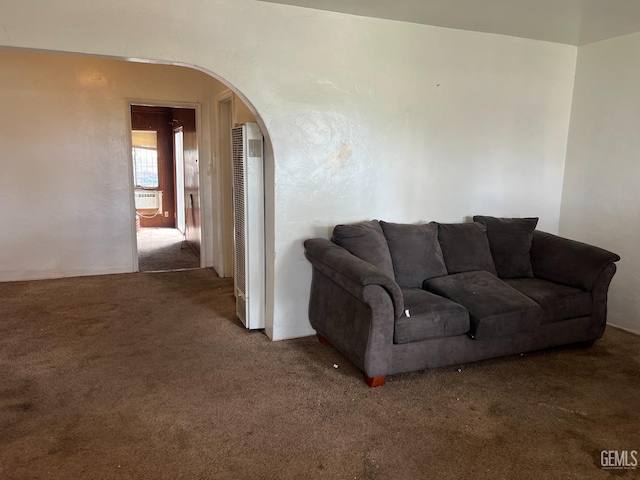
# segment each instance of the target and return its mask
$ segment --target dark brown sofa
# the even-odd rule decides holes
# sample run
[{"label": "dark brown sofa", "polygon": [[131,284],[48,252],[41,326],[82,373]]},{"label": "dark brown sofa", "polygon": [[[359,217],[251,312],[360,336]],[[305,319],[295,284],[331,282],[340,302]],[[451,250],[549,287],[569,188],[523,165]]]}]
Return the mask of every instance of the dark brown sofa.
[{"label": "dark brown sofa", "polygon": [[536,230],[537,218],[506,219],[478,216],[471,223],[410,225],[373,221],[335,227],[332,239],[312,239],[305,241],[305,253],[313,268],[309,313],[311,324],[322,342],[331,344],[363,371],[369,386],[382,385],[387,375],[457,364],[573,343],[590,344],[602,336],[606,325],[607,293],[619,256],[603,249]]}]

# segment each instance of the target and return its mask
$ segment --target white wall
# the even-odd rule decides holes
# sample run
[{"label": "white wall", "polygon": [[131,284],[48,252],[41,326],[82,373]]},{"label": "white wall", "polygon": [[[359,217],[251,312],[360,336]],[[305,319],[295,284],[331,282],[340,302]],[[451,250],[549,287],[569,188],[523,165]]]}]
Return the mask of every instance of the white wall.
[{"label": "white wall", "polygon": [[555,233],[559,221],[561,189],[577,48],[558,44],[345,15],[248,0],[124,1],[89,3],[79,0],[43,2],[35,11],[24,2],[0,7],[0,44],[16,46],[173,61],[199,66],[226,79],[251,101],[270,139],[275,164],[268,164],[268,307],[273,306],[272,317],[267,318],[267,332],[274,340],[313,333],[306,317],[311,268],[303,256],[302,240],[314,236],[328,236],[332,224],[374,218],[412,222],[423,220],[458,221],[476,213],[500,215],[539,215],[541,228]]},{"label": "white wall", "polygon": [[[151,100],[160,104],[177,101],[201,104],[200,164],[210,169],[209,96],[219,82],[193,69],[160,65],[149,65],[71,55],[37,53],[15,50],[0,50],[0,103],[3,112],[0,118],[0,226],[0,281],[133,271],[134,235],[130,188],[130,133],[127,128],[129,114],[126,100]],[[205,177],[202,196],[208,203],[202,215],[211,215],[211,182]],[[211,219],[203,221],[203,243],[211,243]],[[203,248],[207,264],[212,264],[212,250]]]},{"label": "white wall", "polygon": [[608,322],[640,334],[640,251],[638,247],[640,236],[640,127],[639,123],[640,73],[640,33],[583,46],[579,49],[569,142],[566,165],[560,227],[560,234],[611,250],[622,257],[610,289]]}]

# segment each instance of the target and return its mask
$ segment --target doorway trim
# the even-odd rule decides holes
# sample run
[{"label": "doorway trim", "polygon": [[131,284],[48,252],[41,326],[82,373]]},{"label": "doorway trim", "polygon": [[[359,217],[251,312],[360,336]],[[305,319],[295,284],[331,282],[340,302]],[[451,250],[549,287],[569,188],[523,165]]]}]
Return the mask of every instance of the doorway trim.
[{"label": "doorway trim", "polygon": [[[212,246],[203,240],[207,238],[212,238],[210,233],[212,226],[210,219],[212,211],[211,186],[210,178],[206,175],[206,171],[211,161],[211,146],[207,152],[203,143],[201,111],[201,103],[131,98],[125,98],[124,102],[127,149],[129,185],[129,194],[131,221],[132,262],[133,272],[139,272],[138,245],[136,227],[135,190],[132,151],[132,143],[131,132],[132,128],[131,113],[131,107],[134,105],[156,107],[195,109],[195,118],[198,152],[198,168],[199,192],[198,196],[201,228],[200,233],[200,268],[208,267],[206,259],[212,255]],[[206,161],[202,161],[204,157]]]},{"label": "doorway trim", "polygon": [[[235,276],[235,246],[233,242],[233,234],[234,224],[233,213],[226,223],[225,220],[225,210],[229,208],[233,209],[233,204],[227,206],[228,192],[228,188],[232,190],[233,180],[233,171],[231,167],[228,178],[221,174],[217,176],[217,182],[216,189],[218,193],[218,205],[217,218],[220,219],[220,224],[217,234],[217,242],[222,248],[218,249],[218,262],[221,272],[218,273],[224,277]],[[216,133],[218,140],[216,143],[216,155],[218,166],[221,172],[224,171],[221,163],[225,161],[222,150],[221,133],[222,124],[221,107],[223,103],[228,103],[230,107],[231,129],[235,124],[235,96],[233,91],[227,88],[220,93],[217,97],[215,106],[216,110]],[[228,238],[224,233],[230,229],[232,233],[231,237],[232,239],[231,243],[227,242]]]},{"label": "doorway trim", "polygon": [[[174,128],[172,132],[173,137],[174,173],[174,180],[176,203],[176,228],[184,235],[186,235],[185,201],[184,197],[185,189],[184,166],[184,129],[181,125],[180,127]],[[177,142],[176,141],[180,134],[180,145],[182,150],[178,156]],[[177,161],[180,157],[180,162]]]}]

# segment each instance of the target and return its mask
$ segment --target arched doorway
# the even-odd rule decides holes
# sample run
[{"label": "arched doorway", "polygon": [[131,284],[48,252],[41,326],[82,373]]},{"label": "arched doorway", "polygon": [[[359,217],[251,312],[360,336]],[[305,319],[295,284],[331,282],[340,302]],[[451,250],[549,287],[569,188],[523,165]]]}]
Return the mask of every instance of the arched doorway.
[{"label": "arched doorway", "polygon": [[[198,108],[197,119],[202,134],[198,139],[200,198],[199,202],[202,221],[202,265],[230,272],[219,263],[223,225],[220,220],[221,187],[227,180],[219,175],[221,169],[216,149],[217,116],[215,103],[220,93],[230,90],[237,103],[244,103],[243,96],[207,72],[186,66],[139,62],[71,54],[17,50],[0,50],[5,78],[11,70],[16,84],[6,87],[15,92],[16,103],[12,111],[29,111],[30,115],[15,115],[11,128],[15,142],[7,146],[15,158],[22,159],[8,170],[16,187],[15,204],[11,205],[22,232],[32,232],[28,243],[17,239],[11,248],[13,280],[130,272],[135,271],[135,202],[129,186],[131,139],[127,120],[132,104],[138,103],[170,106],[192,104]],[[273,161],[268,134],[260,117],[254,119],[263,126],[267,164]],[[268,198],[266,212],[273,211]],[[253,112],[254,108],[247,104],[246,111]],[[267,176],[273,168],[267,165]]]}]

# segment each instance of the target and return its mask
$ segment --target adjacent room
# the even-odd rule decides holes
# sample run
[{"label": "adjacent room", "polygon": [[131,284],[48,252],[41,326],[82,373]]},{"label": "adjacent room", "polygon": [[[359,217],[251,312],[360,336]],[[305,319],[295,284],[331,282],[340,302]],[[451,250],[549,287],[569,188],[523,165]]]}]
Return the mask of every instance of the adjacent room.
[{"label": "adjacent room", "polygon": [[[175,270],[200,267],[199,247],[201,243],[199,209],[195,205],[200,202],[197,154],[196,109],[173,108],[157,106],[131,105],[131,128],[133,175],[136,215],[136,234],[139,271],[152,271]],[[185,132],[187,141],[185,145]]]},{"label": "adjacent room", "polygon": [[[0,478],[610,478],[634,478],[638,469],[640,393],[640,257],[636,246],[640,228],[638,104],[640,90],[640,5],[626,0],[409,0],[372,2],[313,0],[186,0],[182,2],[53,0],[39,4],[5,1],[0,10],[0,250]],[[598,313],[607,326],[593,346],[566,345],[511,354],[482,360],[389,375],[383,388],[368,388],[360,368],[332,346],[320,345],[311,321],[358,296],[349,294],[320,305],[310,297],[313,267],[305,255],[305,240],[331,238],[336,225],[379,220],[394,224],[471,223],[475,215],[505,218],[537,217],[537,231],[593,245],[619,255],[615,274]],[[258,268],[237,248],[239,236],[232,131],[248,123],[260,133],[260,219],[246,241],[260,239]],[[256,329],[240,312],[255,313],[238,288],[238,272],[261,285]],[[369,307],[343,312],[348,332],[350,319]],[[452,352],[428,352],[437,360]]]}]

